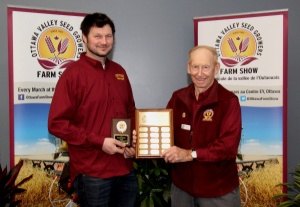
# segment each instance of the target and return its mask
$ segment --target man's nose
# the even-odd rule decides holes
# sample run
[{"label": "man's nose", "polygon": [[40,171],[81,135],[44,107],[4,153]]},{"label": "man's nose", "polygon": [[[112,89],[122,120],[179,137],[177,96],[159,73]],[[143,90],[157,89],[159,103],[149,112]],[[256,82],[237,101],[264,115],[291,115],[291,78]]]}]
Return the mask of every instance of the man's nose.
[{"label": "man's nose", "polygon": [[201,67],[199,67],[197,73],[195,73],[199,76],[201,76],[203,71]]},{"label": "man's nose", "polygon": [[100,39],[101,44],[106,44],[107,42],[107,41],[106,37],[104,37]]}]

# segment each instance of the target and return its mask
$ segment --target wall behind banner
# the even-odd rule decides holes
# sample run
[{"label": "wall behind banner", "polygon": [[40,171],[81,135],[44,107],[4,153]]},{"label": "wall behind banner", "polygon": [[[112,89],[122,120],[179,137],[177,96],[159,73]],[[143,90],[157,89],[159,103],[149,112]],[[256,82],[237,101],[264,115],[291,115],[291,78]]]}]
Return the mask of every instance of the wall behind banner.
[{"label": "wall behind banner", "polygon": [[164,108],[173,91],[188,84],[188,79],[186,72],[187,53],[194,44],[194,38],[193,17],[207,16],[269,10],[283,9],[287,8],[289,13],[288,68],[288,164],[288,170],[294,167],[300,160],[298,132],[300,116],[300,108],[298,103],[300,99],[297,82],[300,76],[300,71],[298,66],[300,42],[298,38],[300,31],[299,24],[300,14],[297,9],[300,5],[300,0],[291,0],[287,1],[275,0],[270,4],[269,0],[244,1],[236,0],[163,0],[154,0],[150,1],[144,0],[112,0],[108,1],[100,0],[90,0],[86,3],[80,0],[67,0],[63,1],[57,0],[45,1],[25,0],[0,0],[0,124],[0,162],[2,166],[9,165],[9,103],[7,39],[7,5],[15,6],[90,13],[98,11],[108,14],[114,20],[116,27],[116,37],[115,48],[112,55],[114,60],[124,66],[127,71],[132,84],[133,90],[138,108]]}]

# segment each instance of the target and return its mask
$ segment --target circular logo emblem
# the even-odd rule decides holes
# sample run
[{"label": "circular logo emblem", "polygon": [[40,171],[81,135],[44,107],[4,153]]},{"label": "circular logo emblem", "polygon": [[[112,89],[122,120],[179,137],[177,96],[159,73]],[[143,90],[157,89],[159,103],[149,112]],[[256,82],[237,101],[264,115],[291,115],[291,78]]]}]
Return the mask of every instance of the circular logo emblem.
[{"label": "circular logo emblem", "polygon": [[223,57],[232,57],[238,59],[242,58],[243,57],[253,56],[255,55],[256,47],[256,42],[252,34],[248,31],[240,29],[239,29],[229,32],[223,39],[221,45],[221,52]]},{"label": "circular logo emblem", "polygon": [[232,67],[238,64],[239,63],[242,65],[246,65],[253,61],[257,59],[257,58],[253,56],[255,55],[257,46],[255,39],[253,35],[253,34],[246,30],[242,29],[237,29],[230,32],[225,36],[224,37],[221,43],[221,54],[223,58],[221,58],[222,63],[226,66],[228,67]]},{"label": "circular logo emblem", "polygon": [[[79,32],[75,30],[73,26],[66,22],[57,20],[50,20],[52,21],[47,21],[38,26],[36,31],[34,31],[31,37],[30,42],[30,48],[31,56],[36,59],[39,64],[43,69],[48,70],[48,72],[43,73],[41,77],[57,77],[53,74],[57,72],[61,75],[61,71],[56,71],[58,69],[65,69],[79,58],[81,53],[84,52],[84,46],[83,41]],[[55,70],[50,72],[49,70]]]},{"label": "circular logo emblem", "polygon": [[37,47],[39,56],[38,61],[41,66],[45,69],[49,70],[53,69],[57,67],[63,69],[73,62],[76,55],[76,50],[77,48],[74,40],[71,34],[66,30],[62,28],[57,27],[53,27],[45,30],[41,35],[38,42]]},{"label": "circular logo emblem", "polygon": [[75,58],[76,52],[76,45],[71,34],[66,30],[62,28],[57,27],[55,28],[51,28],[46,30],[42,33],[40,37],[40,41],[38,43],[38,49],[39,57],[49,59],[58,64],[62,62],[67,59]]},{"label": "circular logo emblem", "polygon": [[127,125],[125,121],[119,121],[116,126],[117,130],[121,133],[124,133],[126,131],[127,127]]},{"label": "circular logo emblem", "polygon": [[212,116],[213,118],[214,113],[212,109],[208,109],[204,111],[203,116],[203,121],[212,121]]}]

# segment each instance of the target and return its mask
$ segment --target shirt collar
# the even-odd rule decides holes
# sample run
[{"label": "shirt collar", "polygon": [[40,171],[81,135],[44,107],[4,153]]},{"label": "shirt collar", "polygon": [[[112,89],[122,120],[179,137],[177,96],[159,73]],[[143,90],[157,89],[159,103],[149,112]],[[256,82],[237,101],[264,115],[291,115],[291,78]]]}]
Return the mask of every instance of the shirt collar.
[{"label": "shirt collar", "polygon": [[109,61],[108,57],[107,59],[106,57],[105,64],[106,67],[104,68],[101,61],[96,60],[91,58],[87,56],[86,55],[85,51],[84,53],[81,53],[80,58],[82,58],[91,64],[93,67],[103,69],[107,68]]},{"label": "shirt collar", "polygon": [[[201,99],[203,100],[204,99],[208,97],[208,95],[212,89],[212,86],[214,85],[210,86],[207,90],[203,92],[198,95],[198,100]],[[195,96],[195,88],[194,86],[192,91],[191,89],[191,94],[190,94],[193,98],[193,99],[197,100]]]}]

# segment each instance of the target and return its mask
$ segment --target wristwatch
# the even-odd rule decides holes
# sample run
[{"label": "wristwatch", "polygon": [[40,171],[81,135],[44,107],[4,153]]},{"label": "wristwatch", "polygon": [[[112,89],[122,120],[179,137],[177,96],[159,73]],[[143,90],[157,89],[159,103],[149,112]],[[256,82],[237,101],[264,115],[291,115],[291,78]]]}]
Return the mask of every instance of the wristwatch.
[{"label": "wristwatch", "polygon": [[192,149],[191,155],[194,161],[197,159],[197,154],[195,149]]}]

